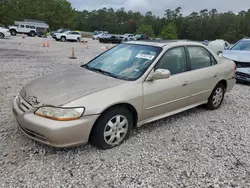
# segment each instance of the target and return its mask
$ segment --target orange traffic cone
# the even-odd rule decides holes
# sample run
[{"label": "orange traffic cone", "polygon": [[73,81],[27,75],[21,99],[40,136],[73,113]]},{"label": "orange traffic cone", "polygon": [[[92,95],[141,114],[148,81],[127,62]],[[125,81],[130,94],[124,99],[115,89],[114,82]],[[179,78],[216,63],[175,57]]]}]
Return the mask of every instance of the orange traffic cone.
[{"label": "orange traffic cone", "polygon": [[45,41],[44,40],[42,47],[46,47]]},{"label": "orange traffic cone", "polygon": [[51,42],[47,41],[47,47],[50,47],[50,43]]},{"label": "orange traffic cone", "polygon": [[72,53],[71,57],[68,58],[73,59],[77,59],[77,57],[75,55],[74,51],[74,47],[72,47]]},{"label": "orange traffic cone", "polygon": [[89,48],[87,43],[86,45],[86,49],[88,49]]},{"label": "orange traffic cone", "polygon": [[22,33],[22,39],[25,39],[24,33]]}]

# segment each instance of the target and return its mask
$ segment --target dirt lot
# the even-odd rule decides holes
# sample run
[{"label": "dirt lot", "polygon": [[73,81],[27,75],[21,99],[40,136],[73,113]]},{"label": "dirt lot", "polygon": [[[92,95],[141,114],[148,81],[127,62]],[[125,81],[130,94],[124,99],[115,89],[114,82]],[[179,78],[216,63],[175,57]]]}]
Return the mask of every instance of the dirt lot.
[{"label": "dirt lot", "polygon": [[[111,150],[101,151],[89,145],[71,149],[56,149],[35,142],[24,136],[18,128],[11,111],[11,103],[14,97],[25,84],[36,77],[55,71],[59,71],[73,67],[79,67],[81,63],[86,62],[104,50],[101,45],[96,41],[89,40],[89,50],[82,44],[70,42],[64,43],[54,41],[49,39],[51,47],[43,48],[42,44],[45,39],[28,37],[24,40],[19,36],[4,40],[0,40],[0,149],[0,187],[54,187],[85,187],[89,188],[96,187],[155,187],[159,188],[174,187],[204,187],[208,188],[231,187],[250,187],[250,86],[237,84],[231,93],[227,94],[221,108],[216,111],[208,111],[200,107],[144,126],[134,131],[132,137],[122,145]],[[72,47],[75,47],[76,60],[69,60]]]}]

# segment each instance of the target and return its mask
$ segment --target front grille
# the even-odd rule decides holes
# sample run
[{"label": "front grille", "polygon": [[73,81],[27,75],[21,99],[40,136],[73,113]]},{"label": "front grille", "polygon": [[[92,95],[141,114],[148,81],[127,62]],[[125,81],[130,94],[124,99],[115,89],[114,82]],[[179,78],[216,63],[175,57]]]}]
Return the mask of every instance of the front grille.
[{"label": "front grille", "polygon": [[250,78],[250,75],[245,73],[240,72],[236,72],[236,75],[247,78]]},{"label": "front grille", "polygon": [[26,112],[32,108],[32,107],[29,103],[25,101],[21,95],[19,94],[18,98],[17,99],[17,104],[21,111],[22,110],[24,112]]}]

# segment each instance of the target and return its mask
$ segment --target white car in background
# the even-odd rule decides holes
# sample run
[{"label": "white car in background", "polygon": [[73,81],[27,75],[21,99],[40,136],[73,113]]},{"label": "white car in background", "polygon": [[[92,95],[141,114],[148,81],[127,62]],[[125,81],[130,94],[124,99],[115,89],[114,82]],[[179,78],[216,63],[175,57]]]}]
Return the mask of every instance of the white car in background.
[{"label": "white car in background", "polygon": [[56,33],[56,40],[59,41],[65,42],[66,41],[75,41],[80,42],[81,40],[81,34],[79,32],[75,31],[65,31],[67,32],[60,33]]},{"label": "white car in background", "polygon": [[213,51],[218,54],[222,52],[223,50],[228,49],[231,45],[226,41],[222,39],[217,39],[208,43],[207,47]]},{"label": "white car in background", "polygon": [[128,41],[135,40],[135,36],[132,34],[127,33],[122,36],[123,37],[123,41]]},{"label": "white car in background", "polygon": [[2,39],[6,37],[10,37],[11,35],[9,31],[10,30],[3,27],[0,27],[0,39]]}]

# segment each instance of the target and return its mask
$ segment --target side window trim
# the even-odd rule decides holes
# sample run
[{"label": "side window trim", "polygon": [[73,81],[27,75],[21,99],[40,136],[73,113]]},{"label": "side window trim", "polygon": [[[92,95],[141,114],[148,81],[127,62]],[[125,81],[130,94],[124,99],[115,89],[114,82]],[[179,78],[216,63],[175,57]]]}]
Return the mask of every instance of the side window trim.
[{"label": "side window trim", "polygon": [[[187,55],[186,53],[187,57],[189,71],[193,71],[198,70],[200,69],[196,69],[192,70],[191,65],[191,61],[190,54],[188,50],[188,47],[198,47],[204,49],[209,55],[210,61],[210,65],[213,66],[218,64],[217,60],[213,56],[207,49],[202,46],[196,45],[186,45],[185,47],[186,51]],[[212,58],[214,59],[215,63],[216,64],[212,64]],[[208,67],[204,67],[202,68],[206,68]]]},{"label": "side window trim", "polygon": [[188,68],[187,70],[188,66],[188,60],[187,53],[185,47],[186,46],[177,46],[173,47],[165,51],[164,53],[157,62],[154,66],[152,70],[150,71],[154,70],[155,72],[155,67],[159,64],[162,59],[166,54],[167,53],[171,50],[172,50],[176,48],[183,48],[185,53],[185,63],[186,67],[185,65],[185,71],[184,72],[172,75],[173,76],[187,72],[188,72]]}]

